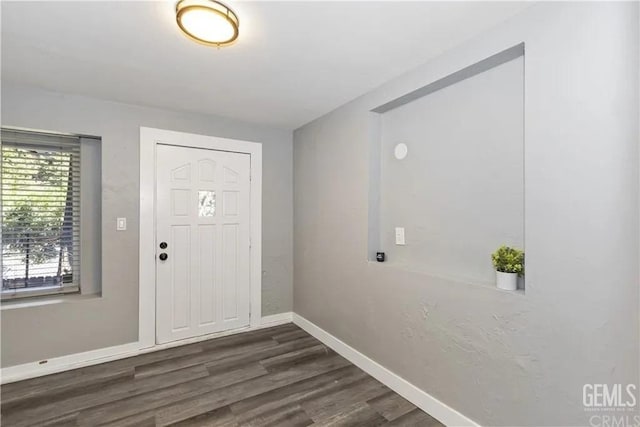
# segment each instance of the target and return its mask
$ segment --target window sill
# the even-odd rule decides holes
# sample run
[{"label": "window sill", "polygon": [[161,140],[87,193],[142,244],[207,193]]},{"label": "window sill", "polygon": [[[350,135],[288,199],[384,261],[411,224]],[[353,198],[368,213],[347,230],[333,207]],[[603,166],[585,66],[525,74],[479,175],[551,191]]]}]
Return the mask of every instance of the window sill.
[{"label": "window sill", "polygon": [[84,302],[99,299],[101,298],[101,294],[95,294],[85,295],[77,294],[67,295],[62,294],[58,295],[52,295],[37,297],[32,297],[27,299],[11,300],[5,300],[0,303],[0,311],[26,308],[30,308],[49,305],[65,303],[71,303]]}]

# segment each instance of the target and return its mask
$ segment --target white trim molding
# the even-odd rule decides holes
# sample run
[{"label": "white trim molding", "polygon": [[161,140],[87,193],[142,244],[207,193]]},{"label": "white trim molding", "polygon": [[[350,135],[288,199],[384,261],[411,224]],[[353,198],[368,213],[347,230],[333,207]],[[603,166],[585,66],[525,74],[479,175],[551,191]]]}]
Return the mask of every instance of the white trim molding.
[{"label": "white trim molding", "polygon": [[277,326],[282,324],[291,323],[293,320],[293,312],[283,312],[285,313],[280,313],[266,316],[262,317],[261,322],[262,327],[268,327]]},{"label": "white trim molding", "polygon": [[155,345],[145,348],[141,348],[138,342],[131,343],[53,358],[41,361],[28,363],[0,369],[0,384],[4,384],[56,373],[126,358],[179,346],[266,328],[272,327],[292,322],[292,313],[288,313],[282,313],[262,318],[263,322],[259,325],[226,331]]},{"label": "white trim molding", "polygon": [[4,384],[98,364],[174,347],[226,336],[280,325],[293,322],[320,341],[421,409],[448,426],[467,426],[480,427],[477,423],[407,381],[303,317],[294,313],[287,312],[261,317],[259,325],[181,340],[159,345],[154,344],[148,347],[142,347],[140,342],[136,342],[38,361],[4,368],[0,370],[0,383]]},{"label": "white trim molding", "polygon": [[138,353],[139,345],[137,342],[109,347],[68,355],[48,359],[40,361],[22,364],[3,368],[0,371],[0,383],[4,384],[56,373],[107,362],[123,358],[129,357]]},{"label": "white trim molding", "polygon": [[139,243],[139,340],[140,348],[150,348],[156,346],[156,264],[155,235],[156,231],[155,218],[156,145],[162,143],[173,145],[249,154],[251,159],[250,183],[251,199],[250,237],[251,241],[250,268],[250,327],[256,328],[262,325],[261,306],[262,246],[262,144],[253,142],[164,130],[144,127],[140,127],[140,200],[139,223],[140,230]]},{"label": "white trim molding", "polygon": [[447,426],[470,426],[479,427],[479,425],[459,412],[422,390],[360,352],[298,314],[293,313],[293,322],[323,343],[382,383],[415,405]]}]

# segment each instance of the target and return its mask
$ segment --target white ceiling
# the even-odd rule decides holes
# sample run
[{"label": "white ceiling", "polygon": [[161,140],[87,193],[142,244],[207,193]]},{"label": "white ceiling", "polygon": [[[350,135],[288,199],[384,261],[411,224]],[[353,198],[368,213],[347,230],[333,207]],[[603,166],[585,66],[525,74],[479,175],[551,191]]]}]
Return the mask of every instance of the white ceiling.
[{"label": "white ceiling", "polygon": [[217,50],[194,43],[181,34],[174,21],[174,1],[138,2],[2,2],[2,79],[54,90],[149,106],[211,114],[291,129],[296,128],[399,75],[519,12],[529,4],[506,2],[400,2],[396,1],[338,2],[249,2],[228,0],[240,17],[240,39],[235,45]]}]

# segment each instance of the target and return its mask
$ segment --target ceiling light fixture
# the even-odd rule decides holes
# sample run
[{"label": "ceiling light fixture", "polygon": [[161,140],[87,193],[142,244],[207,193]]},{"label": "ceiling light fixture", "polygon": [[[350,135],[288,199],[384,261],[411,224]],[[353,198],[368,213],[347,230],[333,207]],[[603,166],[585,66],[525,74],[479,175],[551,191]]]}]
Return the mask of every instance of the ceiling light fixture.
[{"label": "ceiling light fixture", "polygon": [[237,15],[228,7],[219,1],[213,0],[180,0],[176,6],[176,21],[181,30],[188,36],[195,41],[206,45],[219,47],[231,44],[238,38],[239,32],[239,21]]}]

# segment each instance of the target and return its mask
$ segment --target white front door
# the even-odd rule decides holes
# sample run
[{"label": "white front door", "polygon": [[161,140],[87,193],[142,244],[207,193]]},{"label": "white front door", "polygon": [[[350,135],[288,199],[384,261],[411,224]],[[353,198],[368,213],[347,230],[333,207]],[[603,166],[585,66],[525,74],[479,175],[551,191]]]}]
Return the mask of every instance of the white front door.
[{"label": "white front door", "polygon": [[250,309],[250,156],[246,154],[159,144],[157,148],[156,169],[156,327],[157,343],[163,343],[243,327],[249,325]]}]

